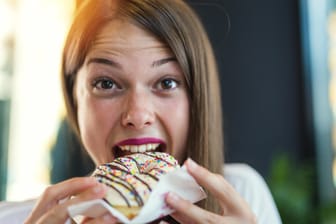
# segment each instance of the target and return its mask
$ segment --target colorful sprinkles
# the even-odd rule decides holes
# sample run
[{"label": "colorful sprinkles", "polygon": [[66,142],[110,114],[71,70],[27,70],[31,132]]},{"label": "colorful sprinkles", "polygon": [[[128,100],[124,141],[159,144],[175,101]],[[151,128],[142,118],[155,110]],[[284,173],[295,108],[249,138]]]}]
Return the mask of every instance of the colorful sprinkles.
[{"label": "colorful sprinkles", "polygon": [[138,153],[115,159],[113,162],[101,165],[94,171],[93,176],[97,178],[98,181],[110,187],[110,195],[113,193],[119,195],[122,199],[123,204],[115,204],[115,201],[108,197],[104,198],[111,206],[143,206],[147,200],[152,190],[156,185],[160,177],[166,173],[172,171],[178,167],[179,165],[176,159],[172,156],[166,153],[160,152],[146,152],[144,153]]}]

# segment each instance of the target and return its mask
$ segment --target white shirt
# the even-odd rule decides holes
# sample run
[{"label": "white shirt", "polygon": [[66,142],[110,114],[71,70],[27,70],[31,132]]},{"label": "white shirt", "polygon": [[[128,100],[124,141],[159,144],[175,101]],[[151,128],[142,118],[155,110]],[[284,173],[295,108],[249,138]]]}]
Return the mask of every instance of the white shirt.
[{"label": "white shirt", "polygon": [[280,224],[282,223],[277,209],[272,196],[267,185],[262,177],[258,172],[248,165],[244,164],[226,164],[224,167],[224,177],[247,202],[257,218],[258,224]]},{"label": "white shirt", "polygon": [[[277,209],[274,202],[271,194],[264,180],[259,173],[249,166],[245,164],[226,164],[224,167],[224,177],[246,201],[250,206],[257,218],[259,224],[280,224],[282,223]],[[28,200],[30,201],[16,202],[0,202],[0,224],[22,224],[33,208],[37,200]]]}]

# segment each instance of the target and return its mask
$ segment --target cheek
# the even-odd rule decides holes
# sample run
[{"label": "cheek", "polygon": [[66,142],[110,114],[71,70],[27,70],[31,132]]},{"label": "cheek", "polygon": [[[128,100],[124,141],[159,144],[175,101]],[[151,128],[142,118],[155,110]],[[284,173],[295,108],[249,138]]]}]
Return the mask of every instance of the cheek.
[{"label": "cheek", "polygon": [[[99,144],[100,140],[99,142],[98,136],[102,136],[100,135],[95,135],[93,131],[91,130],[96,130],[95,125],[98,121],[97,120],[97,116],[99,113],[99,111],[93,110],[93,104],[89,101],[83,99],[79,99],[78,102],[78,119],[79,129],[82,140],[83,143],[85,147],[89,152],[89,154],[93,156],[92,154],[92,150],[100,148],[98,144]],[[100,129],[96,132],[99,132],[103,129]]]},{"label": "cheek", "polygon": [[[78,102],[78,117],[79,129],[84,142],[85,142],[93,136],[94,136],[92,131],[97,123],[100,122],[96,119],[99,118],[100,111],[99,107],[98,107],[92,102],[90,100],[80,99]],[[101,130],[100,128],[98,131]]]},{"label": "cheek", "polygon": [[83,97],[78,99],[78,119],[80,134],[84,145],[87,150],[96,163],[101,163],[111,155],[107,155],[110,151],[108,148],[109,133],[115,122],[115,118],[113,108],[106,102],[91,97]]},{"label": "cheek", "polygon": [[176,102],[172,105],[171,105],[170,109],[165,110],[165,123],[168,128],[168,132],[172,139],[172,145],[173,149],[172,153],[175,158],[181,163],[185,157],[187,151],[186,146],[189,129],[189,104],[187,98],[185,97]]}]

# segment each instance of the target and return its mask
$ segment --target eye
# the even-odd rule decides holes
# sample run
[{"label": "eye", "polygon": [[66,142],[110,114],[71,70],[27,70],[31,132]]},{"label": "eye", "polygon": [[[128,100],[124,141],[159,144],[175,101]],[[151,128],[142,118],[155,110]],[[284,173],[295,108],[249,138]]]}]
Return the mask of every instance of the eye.
[{"label": "eye", "polygon": [[110,89],[117,88],[117,86],[115,82],[111,79],[107,78],[99,78],[95,80],[94,79],[93,86],[93,87],[99,90],[106,90]]},{"label": "eye", "polygon": [[175,80],[171,78],[166,78],[162,80],[159,83],[159,84],[158,88],[164,90],[168,90],[177,88],[178,84],[178,81]]},{"label": "eye", "polygon": [[100,77],[92,81],[92,91],[95,95],[105,97],[111,96],[118,93],[121,89],[121,88],[113,79],[106,77]]}]

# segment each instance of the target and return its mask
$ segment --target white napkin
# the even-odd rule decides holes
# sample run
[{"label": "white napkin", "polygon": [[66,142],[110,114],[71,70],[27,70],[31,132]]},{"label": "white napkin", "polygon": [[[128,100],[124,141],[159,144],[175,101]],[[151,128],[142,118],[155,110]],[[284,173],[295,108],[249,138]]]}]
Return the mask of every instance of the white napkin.
[{"label": "white napkin", "polygon": [[130,220],[117,210],[112,207],[102,199],[93,200],[70,206],[68,209],[69,214],[74,220],[79,222],[83,217],[98,217],[105,213],[108,211],[121,222],[127,224],[142,223],[146,223],[167,215],[173,212],[170,208],[168,208],[165,202],[165,195],[169,192],[173,192],[181,197],[194,203],[207,197],[202,188],[198,185],[192,176],[186,171],[185,167],[177,169],[174,171],[161,176],[157,185],[153,190],[149,198],[137,216]]}]

